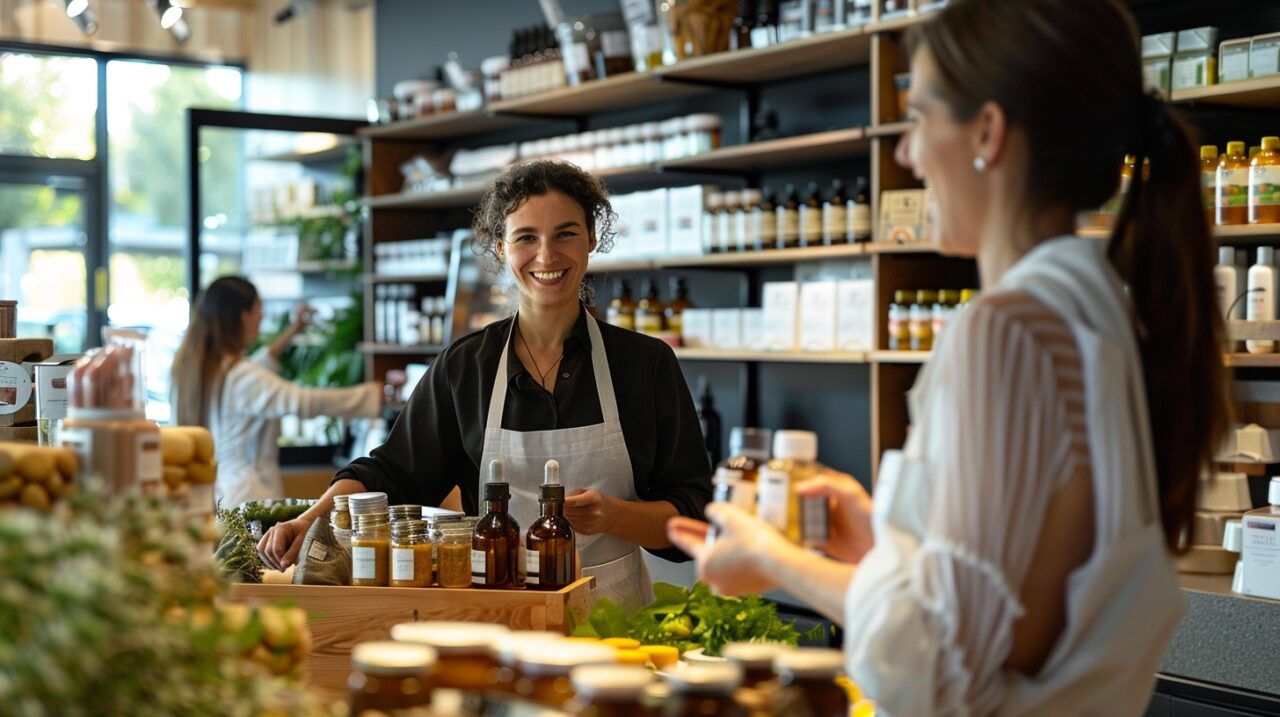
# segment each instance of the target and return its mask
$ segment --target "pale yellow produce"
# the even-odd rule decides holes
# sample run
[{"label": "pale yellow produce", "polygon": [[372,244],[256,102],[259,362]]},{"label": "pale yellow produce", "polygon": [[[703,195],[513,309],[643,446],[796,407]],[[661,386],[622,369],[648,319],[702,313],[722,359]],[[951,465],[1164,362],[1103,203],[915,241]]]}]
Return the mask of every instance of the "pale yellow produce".
[{"label": "pale yellow produce", "polygon": [[216,477],[216,462],[193,462],[186,467],[188,476],[191,482],[198,484],[214,484]]},{"label": "pale yellow produce", "polygon": [[43,450],[37,448],[18,456],[14,466],[17,472],[27,481],[44,482],[50,474],[54,472],[55,464],[51,451]]},{"label": "pale yellow produce", "polygon": [[56,470],[49,475],[45,482],[45,486],[52,498],[57,498],[63,495],[69,485],[65,478]]},{"label": "pale yellow produce", "polygon": [[162,432],[169,431],[186,435],[192,439],[195,447],[195,460],[204,463],[210,463],[214,457],[214,442],[210,432],[205,428],[197,426],[176,426],[162,429]]},{"label": "pale yellow produce", "polygon": [[876,713],[875,703],[871,700],[863,699],[852,706],[851,713],[852,717],[875,717]]},{"label": "pale yellow produce", "polygon": [[188,476],[188,468],[169,465],[164,465],[163,470],[163,478],[166,485],[170,488],[177,488],[187,482]]},{"label": "pale yellow produce", "polygon": [[193,438],[186,432],[169,429],[162,429],[160,433],[163,463],[167,466],[185,466],[194,460],[196,453],[196,447]]},{"label": "pale yellow produce", "polygon": [[631,638],[617,637],[603,638],[603,643],[620,650],[635,650],[641,647],[641,643],[637,640]]},{"label": "pale yellow produce", "polygon": [[55,449],[53,453],[54,458],[58,472],[70,483],[78,473],[78,460],[74,452],[68,449]]},{"label": "pale yellow produce", "polygon": [[658,670],[662,670],[678,663],[680,655],[678,650],[675,646],[657,645],[646,645],[638,648],[638,650],[648,655],[650,660]]},{"label": "pale yellow produce", "polygon": [[68,449],[43,446],[21,442],[0,442],[0,506],[21,505],[46,511],[53,502],[73,489],[72,480],[76,472],[76,461],[73,453]]},{"label": "pale yellow produce", "polygon": [[0,477],[4,477],[9,475],[12,472],[13,460],[7,452],[0,450]]},{"label": "pale yellow produce", "polygon": [[23,506],[40,510],[48,510],[51,504],[50,497],[48,493],[43,486],[35,483],[28,483],[22,490],[20,497],[20,501]]},{"label": "pale yellow produce", "polygon": [[14,498],[19,495],[23,487],[24,483],[19,476],[14,475],[0,479],[0,500],[5,500]]}]

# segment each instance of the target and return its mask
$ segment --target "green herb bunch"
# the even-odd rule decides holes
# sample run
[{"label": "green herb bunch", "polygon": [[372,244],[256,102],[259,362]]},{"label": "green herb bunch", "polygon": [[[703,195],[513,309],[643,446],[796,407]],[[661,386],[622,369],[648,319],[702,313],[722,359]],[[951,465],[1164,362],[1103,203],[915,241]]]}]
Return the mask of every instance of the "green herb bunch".
[{"label": "green herb bunch", "polygon": [[213,605],[222,585],[208,560],[199,560],[200,531],[159,498],[112,499],[89,487],[47,513],[21,509],[0,511],[0,686],[0,714],[20,716],[173,715],[328,715],[334,710],[242,656],[264,640],[261,620],[230,620]]},{"label": "green herb bunch", "polygon": [[708,656],[718,656],[722,647],[729,642],[750,641],[797,645],[800,639],[817,640],[824,636],[824,627],[820,625],[801,635],[792,624],[779,618],[774,604],[754,595],[737,598],[715,596],[705,584],[698,582],[689,590],[666,583],[654,583],[655,600],[632,615],[607,598],[596,600],[587,623],[578,627],[574,634],[585,636],[634,638],[643,644],[676,646],[681,652],[701,647]]},{"label": "green herb bunch", "polygon": [[221,536],[214,554],[215,561],[226,579],[234,582],[253,583],[261,583],[264,566],[257,551],[257,543],[250,533],[244,514],[238,509],[219,509],[216,514]]}]

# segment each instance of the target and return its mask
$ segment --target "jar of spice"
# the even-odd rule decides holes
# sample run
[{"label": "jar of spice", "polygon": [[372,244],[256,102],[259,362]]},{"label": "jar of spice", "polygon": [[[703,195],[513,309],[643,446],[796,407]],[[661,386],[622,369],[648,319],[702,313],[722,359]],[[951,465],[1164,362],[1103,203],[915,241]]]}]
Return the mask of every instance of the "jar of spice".
[{"label": "jar of spice", "polygon": [[779,688],[792,688],[797,698],[803,700],[808,707],[807,713],[816,717],[847,717],[850,708],[848,692],[835,681],[843,669],[844,660],[842,651],[826,648],[801,648],[785,652],[774,659],[773,667],[778,676]]},{"label": "jar of spice", "polygon": [[709,152],[720,147],[721,136],[721,120],[719,115],[710,113],[701,113],[686,116],[682,121],[683,140],[685,147],[683,156],[692,156]]},{"label": "jar of spice", "polygon": [[646,692],[653,683],[653,674],[643,667],[627,665],[593,665],[575,668],[571,672],[570,678],[575,697],[572,706],[572,713],[581,717],[627,717],[652,715],[655,711],[645,701]]},{"label": "jar of spice", "polygon": [[776,658],[791,649],[789,646],[779,643],[736,642],[725,645],[721,653],[728,661],[741,667],[743,671],[743,686],[753,688],[774,678],[773,665]]},{"label": "jar of spice", "polygon": [[671,698],[664,704],[663,717],[745,717],[745,711],[734,702],[733,693],[741,684],[743,677],[742,670],[737,664],[727,663],[684,663],[667,674],[667,683],[671,691]]},{"label": "jar of spice", "polygon": [[367,710],[383,712],[429,706],[432,699],[432,675],[437,659],[436,651],[426,646],[387,641],[358,643],[352,651],[353,671],[348,681],[350,713],[357,716]]},{"label": "jar of spice", "polygon": [[408,520],[422,520],[422,509],[421,505],[406,504],[402,505],[391,506],[387,512],[392,523]]},{"label": "jar of spice", "polygon": [[574,668],[589,665],[609,665],[617,663],[617,650],[605,644],[566,641],[554,643],[539,642],[531,643],[519,650],[517,656],[517,691],[532,701],[554,708],[562,708],[574,695],[570,674]]},{"label": "jar of spice", "polygon": [[348,499],[348,495],[339,495],[334,497],[333,502],[333,507],[330,514],[330,523],[333,528],[348,530],[352,528],[351,516],[349,510]]},{"label": "jar of spice", "polygon": [[391,634],[395,641],[429,646],[438,654],[436,687],[465,691],[476,692],[491,689],[496,683],[498,664],[492,653],[492,644],[508,632],[506,626],[487,623],[457,622],[406,622],[392,627]]},{"label": "jar of spice", "polygon": [[352,586],[389,586],[390,538],[390,521],[384,513],[371,513],[354,516],[355,530],[352,540]]},{"label": "jar of spice", "polygon": [[470,588],[472,584],[471,565],[472,536],[476,519],[472,517],[459,517],[451,519],[439,518],[432,522],[439,534],[436,543],[436,582],[440,587],[457,589]]},{"label": "jar of spice", "polygon": [[661,0],[656,4],[662,16],[661,21],[664,30],[665,44],[663,60],[665,64],[673,64],[680,60],[729,50],[729,40],[737,10],[737,4],[720,0]]},{"label": "jar of spice", "polygon": [[[510,632],[494,640],[491,646],[492,653],[499,664],[495,689],[508,694],[521,695],[517,688],[518,665],[517,660],[520,651],[533,642],[558,643],[565,641],[561,633],[546,631],[520,630]],[[522,681],[522,686],[527,693],[527,681]]]},{"label": "jar of spice", "polygon": [[391,523],[391,577],[390,586],[395,587],[429,587],[433,584],[432,564],[434,547],[427,536],[426,523],[421,520],[402,520]]}]

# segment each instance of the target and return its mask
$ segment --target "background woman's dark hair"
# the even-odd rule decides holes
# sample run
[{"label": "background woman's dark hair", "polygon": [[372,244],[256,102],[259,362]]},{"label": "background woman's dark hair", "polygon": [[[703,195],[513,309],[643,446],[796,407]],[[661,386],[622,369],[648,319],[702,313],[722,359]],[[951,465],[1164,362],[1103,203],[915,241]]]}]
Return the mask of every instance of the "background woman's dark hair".
[{"label": "background woman's dark hair", "polygon": [[611,250],[615,236],[614,225],[618,218],[608,198],[609,193],[602,180],[570,163],[556,160],[532,160],[514,165],[498,175],[482,198],[473,218],[474,248],[477,255],[488,258],[497,268],[502,266],[496,247],[504,238],[506,218],[531,197],[558,191],[575,200],[585,211],[588,233],[595,239],[597,254]]},{"label": "background woman's dark hair", "polygon": [[1138,32],[1130,13],[1114,0],[955,0],[933,20],[917,27],[908,39],[909,48],[927,47],[939,67],[940,85],[933,88],[959,122],[973,119],[986,101],[997,103],[1026,139],[1029,154],[1025,200],[1028,213],[1056,207],[1085,212],[1101,206],[1117,189],[1122,158],[1127,152],[1150,161],[1150,178],[1136,170],[1109,244],[1109,256],[1130,291],[1138,322],[1135,329],[1142,357],[1157,468],[1161,516],[1168,545],[1174,550],[1192,521],[1200,472],[1212,466],[1213,454],[1229,424],[1222,353],[1224,331],[1212,276],[1214,247],[1202,207],[1197,149],[1187,125],[1164,103],[1143,94]]},{"label": "background woman's dark hair", "polygon": [[188,329],[175,356],[172,370],[173,392],[171,403],[178,425],[208,425],[209,410],[213,404],[212,398],[220,393],[225,356],[236,355],[245,350],[243,314],[251,311],[260,298],[252,283],[240,277],[230,276],[216,279],[197,297]]}]

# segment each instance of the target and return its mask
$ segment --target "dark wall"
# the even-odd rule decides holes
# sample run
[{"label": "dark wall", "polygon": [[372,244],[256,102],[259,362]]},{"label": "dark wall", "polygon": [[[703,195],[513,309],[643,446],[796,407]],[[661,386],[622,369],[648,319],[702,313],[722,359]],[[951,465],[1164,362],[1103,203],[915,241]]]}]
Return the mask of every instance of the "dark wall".
[{"label": "dark wall", "polygon": [[[447,59],[449,52],[457,52],[464,67],[478,70],[481,61],[490,56],[505,54],[512,33],[516,28],[546,23],[538,0],[377,0],[375,16],[375,77],[378,96],[389,95],[395,82],[402,79],[427,76]],[[572,15],[620,11],[619,0],[560,0],[565,15]]]}]

